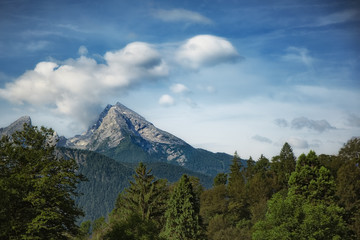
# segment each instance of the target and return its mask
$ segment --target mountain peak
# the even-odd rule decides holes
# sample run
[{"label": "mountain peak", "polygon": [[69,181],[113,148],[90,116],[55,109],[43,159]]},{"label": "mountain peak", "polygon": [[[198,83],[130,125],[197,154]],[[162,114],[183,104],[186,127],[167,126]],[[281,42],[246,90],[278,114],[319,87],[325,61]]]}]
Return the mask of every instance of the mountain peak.
[{"label": "mountain peak", "polygon": [[180,139],[166,132],[156,128],[153,124],[149,122],[143,117],[129,108],[118,102],[114,105],[107,105],[105,109],[103,110],[95,124],[91,126],[87,132],[79,136],[79,135],[67,140],[66,146],[70,147],[97,151],[103,148],[112,148],[117,146],[124,140],[129,138],[134,139],[136,138],[146,150],[152,149],[151,145],[156,145],[157,143],[166,144],[179,144],[184,145],[186,143]]},{"label": "mountain peak", "polygon": [[7,127],[3,128],[0,128],[0,136],[6,135],[10,136],[11,135],[17,131],[22,131],[23,129],[24,124],[32,125],[30,116],[23,116],[21,117]]}]

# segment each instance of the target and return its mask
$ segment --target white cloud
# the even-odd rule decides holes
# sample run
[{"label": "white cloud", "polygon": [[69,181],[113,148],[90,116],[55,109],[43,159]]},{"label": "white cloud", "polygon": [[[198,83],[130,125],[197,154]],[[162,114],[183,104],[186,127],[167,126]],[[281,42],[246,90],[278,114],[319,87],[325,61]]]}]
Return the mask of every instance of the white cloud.
[{"label": "white cloud", "polygon": [[197,69],[203,66],[210,66],[225,62],[233,62],[239,59],[240,57],[237,51],[233,45],[228,41],[222,38],[216,36],[208,35],[199,35],[189,39],[181,46],[176,55],[177,61],[182,65],[189,68]]},{"label": "white cloud", "polygon": [[168,10],[160,9],[153,12],[153,16],[164,21],[169,22],[187,22],[194,23],[207,24],[211,24],[212,22],[210,19],[196,12],[183,9],[176,9]]},{"label": "white cloud", "polygon": [[[106,52],[103,56],[97,56],[96,59],[88,56],[86,46],[81,46],[78,51],[80,58],[61,61],[51,60],[38,63],[35,68],[26,72],[13,81],[0,88],[0,97],[16,104],[24,104],[57,115],[67,116],[75,122],[86,126],[96,118],[101,107],[114,99],[118,98],[130,89],[150,81],[167,78],[170,73],[169,69],[183,66],[197,68],[232,61],[240,57],[231,43],[222,38],[209,35],[199,35],[188,40],[183,44],[173,43],[171,48],[162,49],[162,45],[154,45],[142,42],[133,42],[118,50]],[[178,83],[171,86],[171,92],[182,95],[190,91],[186,85]],[[175,99],[168,94],[161,98],[160,104],[168,106],[175,104]],[[194,106],[198,105],[192,99],[181,96],[188,105]],[[214,87],[209,87],[208,91],[213,91]],[[177,61],[181,61],[183,65],[179,65]]]},{"label": "white cloud", "polygon": [[175,101],[172,96],[168,95],[169,94],[165,94],[161,96],[159,100],[159,104],[163,106],[171,106],[175,104]]},{"label": "white cloud", "polygon": [[177,84],[173,84],[170,88],[170,90],[174,93],[182,94],[183,93],[189,92],[189,90],[185,85],[178,83]]},{"label": "white cloud", "polygon": [[6,84],[5,88],[0,90],[0,97],[17,104],[28,103],[35,105],[48,107],[55,112],[73,117],[87,125],[95,116],[90,117],[99,107],[105,103],[107,97],[114,96],[126,90],[130,87],[148,80],[161,78],[168,75],[168,68],[158,52],[149,44],[138,42],[128,44],[125,48],[118,51],[112,52],[107,52],[103,58],[105,61],[104,65],[97,63],[94,59],[83,56],[77,59],[69,59],[62,63],[48,62],[39,62],[34,69],[28,71],[11,83]]}]

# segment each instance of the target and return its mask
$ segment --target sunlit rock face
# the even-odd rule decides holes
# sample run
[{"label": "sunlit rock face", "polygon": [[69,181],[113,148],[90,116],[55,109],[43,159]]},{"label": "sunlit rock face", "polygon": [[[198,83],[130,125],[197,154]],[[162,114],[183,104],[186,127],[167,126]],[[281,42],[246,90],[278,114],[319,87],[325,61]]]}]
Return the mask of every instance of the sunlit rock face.
[{"label": "sunlit rock face", "polygon": [[176,161],[179,165],[184,165],[187,159],[181,147],[187,146],[190,147],[187,143],[171,134],[168,133],[157,128],[140,115],[121,104],[119,103],[113,105],[108,105],[100,115],[98,120],[84,133],[82,135],[78,135],[67,140],[64,146],[73,148],[90,150],[99,152],[119,146],[121,143],[130,139],[142,149],[151,155],[155,154],[162,159],[166,158],[167,161]]}]

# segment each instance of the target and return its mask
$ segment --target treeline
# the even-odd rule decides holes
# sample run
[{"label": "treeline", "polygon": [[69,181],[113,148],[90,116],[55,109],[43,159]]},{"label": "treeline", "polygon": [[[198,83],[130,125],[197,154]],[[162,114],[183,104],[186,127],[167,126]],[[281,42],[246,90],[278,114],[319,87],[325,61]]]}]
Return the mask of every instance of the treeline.
[{"label": "treeline", "polygon": [[76,205],[74,199],[78,195],[76,187],[84,178],[79,172],[78,164],[73,160],[60,158],[56,155],[55,144],[53,140],[53,130],[25,125],[24,131],[15,133],[11,137],[5,136],[0,140],[0,239],[78,239],[175,240],[196,240],[207,239],[216,240],[261,239],[360,239],[360,138],[354,138],[348,141],[336,156],[318,155],[312,151],[296,158],[289,144],[285,143],[279,154],[270,160],[263,156],[256,161],[249,159],[245,168],[239,156],[235,153],[228,173],[217,174],[213,182],[213,186],[207,190],[203,188],[198,178],[184,174],[177,182],[170,184],[166,179],[157,179],[143,163],[139,164],[127,188],[118,195],[114,209],[108,216],[99,218],[92,222],[88,221],[82,223],[80,227],[76,225],[76,221],[83,213]]},{"label": "treeline", "polygon": [[174,184],[169,184],[165,179],[156,179],[143,163],[139,165],[129,187],[119,194],[114,210],[106,219],[102,217],[92,223],[89,221],[82,223],[80,233],[77,239],[162,239],[210,239],[214,240],[265,239],[360,239],[360,138],[353,138],[346,143],[337,156],[318,155],[312,150],[307,155],[303,154],[296,159],[289,144],[285,143],[279,155],[270,160],[263,156],[255,162],[250,158],[247,162],[247,167],[243,166],[239,156],[235,152],[229,172],[218,174],[215,178],[212,188],[204,190],[197,178],[184,175]]}]

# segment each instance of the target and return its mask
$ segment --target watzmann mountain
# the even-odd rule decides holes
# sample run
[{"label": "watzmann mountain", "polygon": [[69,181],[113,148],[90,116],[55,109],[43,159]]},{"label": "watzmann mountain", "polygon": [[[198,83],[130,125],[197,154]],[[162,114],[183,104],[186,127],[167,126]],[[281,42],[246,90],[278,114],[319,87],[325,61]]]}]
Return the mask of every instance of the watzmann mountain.
[{"label": "watzmann mountain", "polygon": [[94,151],[105,155],[118,161],[125,162],[165,162],[181,166],[194,171],[204,173],[213,176],[220,172],[225,172],[230,164],[232,156],[222,153],[214,153],[201,149],[194,148],[182,140],[171,134],[157,128],[140,115],[119,103],[113,105],[108,105],[100,115],[98,120],[83,134],[61,141],[60,146],[70,148]]}]

